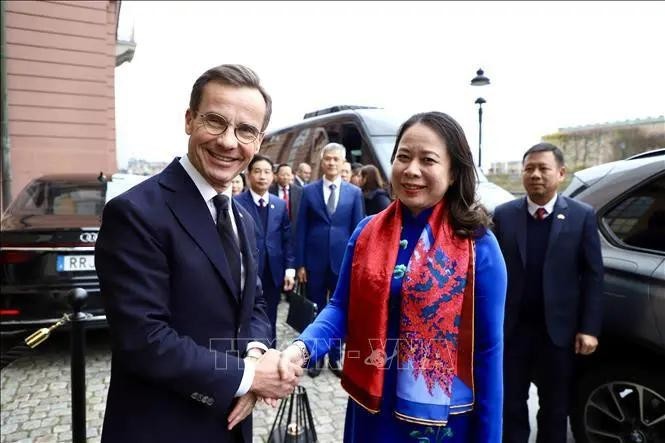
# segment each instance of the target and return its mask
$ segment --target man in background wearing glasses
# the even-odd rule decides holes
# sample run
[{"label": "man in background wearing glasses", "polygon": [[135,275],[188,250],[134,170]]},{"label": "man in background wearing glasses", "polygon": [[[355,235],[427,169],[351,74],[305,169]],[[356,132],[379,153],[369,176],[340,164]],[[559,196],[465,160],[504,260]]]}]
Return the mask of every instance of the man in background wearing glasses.
[{"label": "man in background wearing glasses", "polygon": [[251,441],[251,411],[259,396],[270,404],[292,392],[303,370],[294,366],[283,381],[277,371],[279,352],[267,349],[271,330],[257,273],[255,234],[250,215],[231,200],[231,180],[246,167],[258,150],[271,114],[271,100],[253,71],[241,65],[223,65],[206,71],[194,84],[185,118],[185,131],[189,136],[187,155],[175,160],[162,172],[112,200],[106,205],[96,248],[96,263],[113,342],[112,368],[102,438],[104,442],[167,442],[200,441],[234,442]]}]

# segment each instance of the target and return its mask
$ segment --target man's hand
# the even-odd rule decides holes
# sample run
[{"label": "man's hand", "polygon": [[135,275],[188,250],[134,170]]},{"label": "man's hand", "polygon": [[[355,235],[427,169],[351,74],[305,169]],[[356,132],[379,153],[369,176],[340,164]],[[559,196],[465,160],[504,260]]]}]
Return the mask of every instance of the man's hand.
[{"label": "man's hand", "polygon": [[292,364],[287,367],[285,378],[281,376],[278,367],[280,360],[280,353],[274,349],[270,349],[256,362],[255,375],[250,391],[261,397],[271,399],[283,398],[293,392],[299,381],[299,377],[303,375],[303,368]]},{"label": "man's hand", "polygon": [[279,370],[280,376],[284,379],[288,379],[290,375],[290,371],[294,365],[302,368],[303,363],[304,363],[301,351],[298,347],[292,344],[287,347],[282,353],[279,363]]},{"label": "man's hand", "polygon": [[285,276],[284,279],[284,283],[283,290],[286,292],[290,291],[294,288],[295,282],[295,281],[294,277],[289,276]]},{"label": "man's hand", "polygon": [[231,412],[228,417],[228,430],[230,430],[236,425],[249,415],[252,411],[257,400],[256,394],[249,392],[239,398],[236,404]]},{"label": "man's hand", "polygon": [[299,282],[304,284],[305,283],[307,282],[307,273],[305,267],[299,267],[297,271],[297,277]]},{"label": "man's hand", "polygon": [[598,341],[597,337],[590,335],[578,333],[575,338],[575,354],[588,355],[594,352],[598,345]]}]

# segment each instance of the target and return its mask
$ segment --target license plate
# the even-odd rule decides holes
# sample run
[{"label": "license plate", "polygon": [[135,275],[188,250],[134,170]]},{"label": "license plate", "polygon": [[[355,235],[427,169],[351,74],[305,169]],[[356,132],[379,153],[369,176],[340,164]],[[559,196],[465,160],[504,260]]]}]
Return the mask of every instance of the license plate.
[{"label": "license plate", "polygon": [[56,270],[59,272],[68,272],[91,271],[95,271],[94,256],[92,255],[66,255],[68,256],[58,255],[56,263]]}]

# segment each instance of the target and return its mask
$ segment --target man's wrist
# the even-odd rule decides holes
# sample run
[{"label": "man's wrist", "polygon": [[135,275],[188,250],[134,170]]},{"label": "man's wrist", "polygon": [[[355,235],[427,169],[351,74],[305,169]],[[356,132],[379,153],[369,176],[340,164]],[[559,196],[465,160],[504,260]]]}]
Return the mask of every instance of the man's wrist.
[{"label": "man's wrist", "polygon": [[310,355],[308,350],[305,344],[302,340],[297,340],[292,343],[293,347],[294,346],[299,350],[302,361],[301,365],[302,367],[306,367],[310,359]]}]

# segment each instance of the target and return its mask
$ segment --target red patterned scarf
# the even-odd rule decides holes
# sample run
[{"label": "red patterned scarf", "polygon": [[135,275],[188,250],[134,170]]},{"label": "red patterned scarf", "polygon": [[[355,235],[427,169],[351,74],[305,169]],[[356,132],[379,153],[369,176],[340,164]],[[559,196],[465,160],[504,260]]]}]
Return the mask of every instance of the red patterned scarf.
[{"label": "red patterned scarf", "polygon": [[[473,389],[473,329],[474,253],[472,240],[455,236],[448,217],[445,201],[441,200],[434,208],[411,256],[401,289],[401,307],[398,362],[398,392],[419,392],[416,399],[402,399],[395,413],[400,418],[415,422],[439,424],[446,422],[454,378],[458,377],[464,384]],[[403,205],[397,201],[369,221],[357,239],[353,257],[348,310],[346,348],[342,381],[343,386],[354,400],[371,412],[379,412],[383,391],[385,368],[380,356],[384,358],[387,339],[390,289],[400,244]],[[423,407],[431,404],[432,408]]]}]

